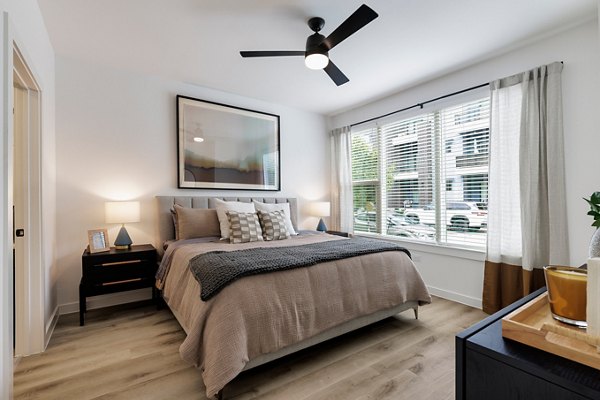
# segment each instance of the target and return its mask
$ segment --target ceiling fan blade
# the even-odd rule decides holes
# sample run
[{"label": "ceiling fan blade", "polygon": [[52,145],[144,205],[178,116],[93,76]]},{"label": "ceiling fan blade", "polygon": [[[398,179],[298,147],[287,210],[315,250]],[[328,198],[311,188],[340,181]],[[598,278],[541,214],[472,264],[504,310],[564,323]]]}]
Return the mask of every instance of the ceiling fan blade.
[{"label": "ceiling fan blade", "polygon": [[334,63],[333,63],[330,58],[328,65],[324,68],[324,70],[334,82],[337,86],[340,86],[348,82],[349,80]]},{"label": "ceiling fan blade", "polygon": [[248,57],[268,57],[289,56],[304,56],[306,51],[240,51],[240,55],[245,58]]},{"label": "ceiling fan blade", "polygon": [[323,45],[329,50],[337,45],[362,28],[373,20],[378,17],[378,14],[364,3],[323,41]]}]

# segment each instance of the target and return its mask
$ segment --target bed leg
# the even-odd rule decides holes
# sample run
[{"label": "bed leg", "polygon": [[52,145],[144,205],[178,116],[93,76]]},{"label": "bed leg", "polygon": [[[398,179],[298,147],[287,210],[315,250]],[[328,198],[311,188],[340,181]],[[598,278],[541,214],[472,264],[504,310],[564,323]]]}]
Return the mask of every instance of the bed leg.
[{"label": "bed leg", "polygon": [[418,319],[418,307],[416,307],[412,310],[414,311],[415,319],[419,320]]}]

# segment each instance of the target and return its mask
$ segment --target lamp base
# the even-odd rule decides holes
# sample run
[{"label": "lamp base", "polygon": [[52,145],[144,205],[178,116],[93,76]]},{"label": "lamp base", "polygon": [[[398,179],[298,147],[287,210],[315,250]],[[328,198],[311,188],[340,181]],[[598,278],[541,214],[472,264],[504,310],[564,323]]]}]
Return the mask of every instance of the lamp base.
[{"label": "lamp base", "polygon": [[327,228],[322,218],[321,218],[316,229],[318,231],[323,232],[327,231]]},{"label": "lamp base", "polygon": [[115,249],[120,250],[127,250],[131,248],[132,242],[132,241],[129,235],[124,226],[123,224],[114,243],[115,247]]}]

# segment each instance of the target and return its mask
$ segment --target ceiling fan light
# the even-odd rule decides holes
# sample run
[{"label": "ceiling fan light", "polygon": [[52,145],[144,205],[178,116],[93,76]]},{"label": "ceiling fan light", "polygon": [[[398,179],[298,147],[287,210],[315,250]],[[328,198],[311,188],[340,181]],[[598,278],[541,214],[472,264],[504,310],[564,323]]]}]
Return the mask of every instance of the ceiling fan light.
[{"label": "ceiling fan light", "polygon": [[318,53],[312,53],[314,54],[310,54],[305,57],[305,65],[310,69],[312,69],[316,70],[325,68],[328,65],[329,61],[328,57],[326,55]]}]

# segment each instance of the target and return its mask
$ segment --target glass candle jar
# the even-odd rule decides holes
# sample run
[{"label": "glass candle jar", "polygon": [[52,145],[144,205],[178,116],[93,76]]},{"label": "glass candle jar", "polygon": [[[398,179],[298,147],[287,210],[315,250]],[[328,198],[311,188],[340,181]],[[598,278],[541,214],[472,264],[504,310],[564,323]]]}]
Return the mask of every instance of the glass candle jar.
[{"label": "glass candle jar", "polygon": [[586,317],[587,295],[587,271],[578,268],[559,266],[545,266],[544,272],[548,293],[548,297],[550,308],[552,315],[556,320],[583,328],[587,327]]}]

